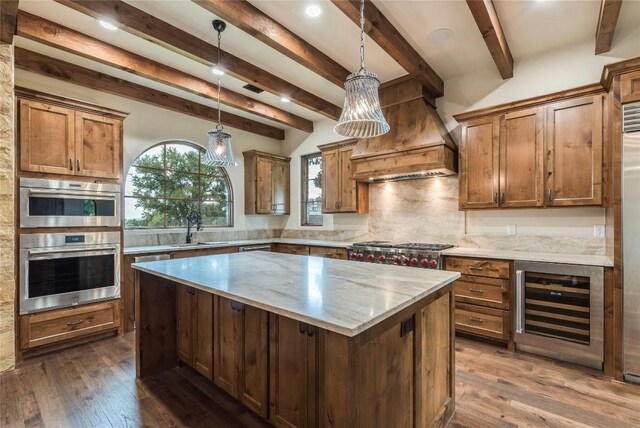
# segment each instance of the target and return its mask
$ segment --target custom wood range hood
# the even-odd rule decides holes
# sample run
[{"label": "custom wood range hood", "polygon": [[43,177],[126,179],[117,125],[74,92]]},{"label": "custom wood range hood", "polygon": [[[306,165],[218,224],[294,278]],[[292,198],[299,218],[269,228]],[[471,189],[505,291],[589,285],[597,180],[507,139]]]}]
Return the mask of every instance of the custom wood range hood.
[{"label": "custom wood range hood", "polygon": [[411,77],[403,77],[381,86],[380,99],[384,114],[392,129],[388,133],[378,137],[366,139],[360,139],[355,147],[351,158],[352,178],[358,181],[372,182],[383,181],[393,181],[453,175],[457,174],[457,149],[436,110],[431,104],[429,97],[425,94],[421,85]]}]

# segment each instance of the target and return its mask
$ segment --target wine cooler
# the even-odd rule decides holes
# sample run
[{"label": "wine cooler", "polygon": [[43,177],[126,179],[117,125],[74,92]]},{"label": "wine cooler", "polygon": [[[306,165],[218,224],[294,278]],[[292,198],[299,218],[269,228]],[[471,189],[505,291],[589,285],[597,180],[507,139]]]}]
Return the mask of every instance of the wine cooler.
[{"label": "wine cooler", "polygon": [[516,294],[515,341],[518,349],[601,369],[603,362],[603,330],[604,300],[603,268],[599,267],[531,262],[516,262]]}]

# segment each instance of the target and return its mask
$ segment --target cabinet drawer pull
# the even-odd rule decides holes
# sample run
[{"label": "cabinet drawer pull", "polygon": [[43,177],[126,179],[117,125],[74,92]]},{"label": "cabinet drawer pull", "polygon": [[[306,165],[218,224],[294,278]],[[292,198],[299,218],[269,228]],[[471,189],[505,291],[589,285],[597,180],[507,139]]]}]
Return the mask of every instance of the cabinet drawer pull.
[{"label": "cabinet drawer pull", "polygon": [[471,316],[470,315],[469,320],[473,322],[484,323],[484,319]]},{"label": "cabinet drawer pull", "polygon": [[82,319],[80,320],[66,323],[68,324],[66,325],[70,327],[74,326],[79,325],[83,323],[84,323],[84,319]]},{"label": "cabinet drawer pull", "polygon": [[472,270],[476,270],[480,271],[483,270],[483,267],[475,266],[469,266],[468,268]]},{"label": "cabinet drawer pull", "polygon": [[480,289],[470,288],[469,291],[473,293],[483,294],[484,290]]}]

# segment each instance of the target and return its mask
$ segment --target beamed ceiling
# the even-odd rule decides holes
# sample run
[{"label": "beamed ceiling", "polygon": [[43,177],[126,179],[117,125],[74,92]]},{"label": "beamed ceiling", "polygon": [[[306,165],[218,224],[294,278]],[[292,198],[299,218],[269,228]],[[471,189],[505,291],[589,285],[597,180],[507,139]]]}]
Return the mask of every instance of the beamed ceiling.
[{"label": "beamed ceiling", "polygon": [[[342,83],[345,76],[359,68],[359,36],[357,24],[358,0],[162,0],[92,1],[76,0],[20,0],[15,41],[17,67],[206,119],[215,117],[216,77],[210,72],[215,56],[216,35],[210,23],[214,18],[222,18],[229,24],[222,38],[223,63],[228,69],[221,95],[227,125],[272,138],[283,139],[287,128],[312,132],[314,120],[339,117],[344,95]],[[508,78],[514,73],[514,62],[588,40],[593,42],[594,50],[605,54],[616,42],[616,35],[640,25],[640,0],[596,0],[569,1],[553,0],[497,0],[437,1],[367,0],[366,64],[385,82],[412,73],[433,99],[443,95],[443,81],[481,69],[492,68],[497,75]],[[119,31],[108,31],[97,24],[96,16],[118,22]],[[305,8],[312,3],[321,6],[322,14],[316,18],[306,17]],[[450,28],[454,36],[441,41],[433,31]],[[242,88],[248,82],[265,91],[258,95]],[[3,41],[7,25],[3,11]],[[282,102],[281,97],[292,99],[289,103]]]}]

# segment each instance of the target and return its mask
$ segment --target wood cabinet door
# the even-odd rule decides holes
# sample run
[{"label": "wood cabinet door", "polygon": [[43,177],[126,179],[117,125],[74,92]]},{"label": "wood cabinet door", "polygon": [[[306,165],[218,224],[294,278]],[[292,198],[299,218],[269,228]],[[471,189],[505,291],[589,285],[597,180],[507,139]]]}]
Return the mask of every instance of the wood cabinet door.
[{"label": "wood cabinet door", "polygon": [[273,171],[272,160],[258,157],[256,159],[256,213],[263,214],[272,214],[274,210],[273,201]]},{"label": "wood cabinet door", "polygon": [[499,186],[499,117],[490,117],[471,121],[463,125],[459,159],[460,163],[460,209],[487,208],[495,208],[499,206],[498,198]]},{"label": "wood cabinet door", "polygon": [[341,196],[342,196],[340,186],[340,153],[339,149],[335,149],[322,152],[322,213],[331,213],[339,211],[338,206]]},{"label": "wood cabinet door", "polygon": [[195,316],[197,309],[197,300],[194,288],[179,284],[177,292],[177,338],[178,358],[188,365],[193,367],[194,363],[194,345],[195,341],[194,337],[196,332],[195,320]]},{"label": "wood cabinet door", "polygon": [[239,399],[248,407],[265,418],[268,416],[268,333],[268,312],[251,306],[243,305],[243,316],[241,362],[240,372],[241,376],[239,388]]},{"label": "wood cabinet door", "polygon": [[193,349],[193,368],[208,379],[213,380],[213,295],[201,290],[195,290],[195,299],[197,308],[194,321],[196,330]]},{"label": "wood cabinet door", "polygon": [[348,148],[342,148],[339,150],[340,178],[340,193],[339,212],[357,212],[357,182],[351,179],[352,172],[351,165],[351,157],[353,150],[352,146]]},{"label": "wood cabinet door", "polygon": [[238,397],[238,390],[240,375],[240,360],[242,349],[242,304],[219,296],[215,296],[214,301],[214,379],[214,383],[234,397]]},{"label": "wood cabinet door", "polygon": [[272,161],[273,168],[272,177],[272,201],[275,214],[289,214],[290,210],[289,204],[290,194],[290,167],[288,162],[280,161]]},{"label": "wood cabinet door", "polygon": [[29,100],[20,100],[19,136],[20,148],[20,170],[44,173],[75,175],[74,128],[74,110]]},{"label": "wood cabinet door", "polygon": [[544,151],[544,115],[543,108],[534,108],[506,114],[502,117],[500,131],[500,193],[499,198],[501,207],[538,207],[544,205],[544,165],[543,161]]},{"label": "wood cabinet door", "polygon": [[81,112],[75,112],[75,131],[76,175],[106,178],[119,178],[121,174],[121,168],[120,155],[122,148],[121,128],[122,120]]},{"label": "wood cabinet door", "polygon": [[272,320],[270,324],[270,412],[269,417],[272,424],[279,427],[303,427],[312,426],[317,409],[317,399],[315,392],[317,371],[315,354],[316,350],[314,330],[304,323],[280,316],[272,315]]},{"label": "wood cabinet door", "polygon": [[602,203],[602,168],[603,95],[589,97],[555,103],[547,107],[546,163],[547,167],[546,197],[548,206],[567,206],[598,205]]}]

